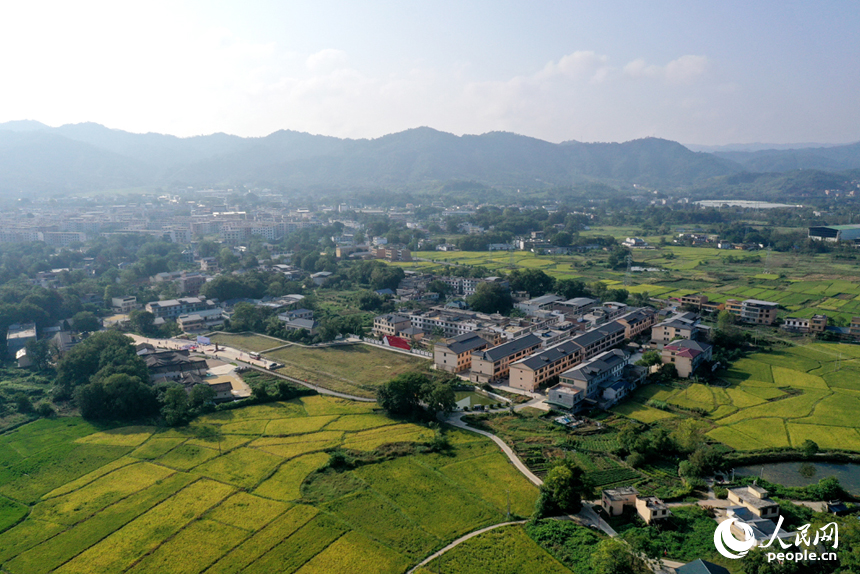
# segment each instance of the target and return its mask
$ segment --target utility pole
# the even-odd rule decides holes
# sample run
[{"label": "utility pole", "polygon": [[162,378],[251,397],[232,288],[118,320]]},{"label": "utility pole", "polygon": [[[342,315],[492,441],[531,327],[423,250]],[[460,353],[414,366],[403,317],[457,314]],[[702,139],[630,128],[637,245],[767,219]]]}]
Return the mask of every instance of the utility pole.
[{"label": "utility pole", "polygon": [[511,517],[510,500],[510,489],[509,489],[505,492],[507,492],[507,521],[510,521]]},{"label": "utility pole", "polygon": [[631,272],[631,268],[633,260],[632,255],[628,253],[627,258],[627,267],[625,276],[624,281],[624,286],[629,286],[630,282]]}]

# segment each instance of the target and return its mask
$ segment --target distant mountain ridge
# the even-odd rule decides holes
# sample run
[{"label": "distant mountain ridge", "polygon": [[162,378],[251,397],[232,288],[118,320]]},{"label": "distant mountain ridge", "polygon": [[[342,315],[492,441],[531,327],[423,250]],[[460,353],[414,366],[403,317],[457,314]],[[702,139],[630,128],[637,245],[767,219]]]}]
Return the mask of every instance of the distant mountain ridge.
[{"label": "distant mountain ridge", "polygon": [[373,139],[342,139],[281,129],[265,137],[244,138],[223,133],[185,138],[153,133],[137,134],[108,128],[94,123],[70,124],[55,128],[28,120],[0,124],[0,192],[69,192],[163,185],[216,185],[237,182],[296,189],[313,188],[399,188],[454,181],[473,181],[487,186],[536,188],[596,181],[614,184],[640,184],[658,187],[685,187],[747,171],[781,171],[809,164],[818,169],[860,169],[860,144],[805,150],[697,153],[675,142],[654,137],[619,143],[586,143],[571,141],[558,144],[507,132],[458,136],[425,127],[411,129]]}]

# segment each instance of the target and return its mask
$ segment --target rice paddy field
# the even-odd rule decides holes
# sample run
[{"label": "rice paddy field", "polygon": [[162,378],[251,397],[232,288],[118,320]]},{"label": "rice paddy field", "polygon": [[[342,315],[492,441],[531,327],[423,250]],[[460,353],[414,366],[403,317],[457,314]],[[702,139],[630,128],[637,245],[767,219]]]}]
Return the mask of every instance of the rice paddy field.
[{"label": "rice paddy field", "polygon": [[[758,251],[721,250],[714,247],[688,247],[669,244],[656,249],[633,250],[634,266],[658,268],[663,271],[633,273],[626,288],[631,293],[647,293],[653,297],[667,298],[699,293],[707,294],[711,301],[722,302],[730,298],[754,298],[778,302],[786,308],[780,314],[802,317],[820,313],[845,321],[860,314],[860,272],[855,262],[835,259],[830,254],[812,255]],[[505,271],[515,268],[541,269],[553,277],[579,279],[587,282],[602,281],[611,287],[622,287],[625,279],[625,269],[611,270],[600,264],[609,256],[605,251],[595,250],[584,254],[564,255],[539,255],[529,252],[415,252],[412,256],[423,260],[396,264],[410,269],[439,271],[446,265],[478,266]],[[638,234],[635,228],[606,227],[587,230],[583,235],[610,235],[620,240]],[[643,238],[656,247],[661,236]],[[664,236],[670,244],[672,237]]]},{"label": "rice paddy field", "polygon": [[[448,453],[434,453],[421,448],[434,434],[424,426],[389,419],[371,405],[315,395],[291,401],[229,410],[199,418],[186,428],[168,429],[152,427],[98,428],[77,418],[42,419],[0,435],[0,564],[4,573],[174,573],[193,574],[295,572],[302,574],[373,572],[399,574],[457,537],[479,528],[506,520],[508,490],[513,515],[529,516],[538,492],[510,463],[491,441],[479,435],[454,429],[447,431],[452,447]],[[332,447],[366,459],[369,463],[338,471],[326,468]],[[531,553],[544,552],[532,542]]]},{"label": "rice paddy field", "polygon": [[860,346],[842,344],[817,343],[764,353],[757,353],[735,362],[722,376],[731,385],[725,388],[694,383],[677,387],[648,385],[637,390],[628,401],[614,409],[617,413],[648,423],[669,421],[684,416],[681,412],[669,412],[648,406],[649,401],[659,401],[681,409],[700,409],[707,413],[706,420],[711,428],[706,435],[739,451],[756,450],[777,447],[799,447],[806,440],[812,440],[824,449],[860,451]]},{"label": "rice paddy field", "polygon": [[539,572],[543,574],[568,574],[573,572],[547,552],[526,533],[522,525],[515,525],[498,528],[475,536],[435,559],[419,570],[419,574],[503,574],[523,572]]}]

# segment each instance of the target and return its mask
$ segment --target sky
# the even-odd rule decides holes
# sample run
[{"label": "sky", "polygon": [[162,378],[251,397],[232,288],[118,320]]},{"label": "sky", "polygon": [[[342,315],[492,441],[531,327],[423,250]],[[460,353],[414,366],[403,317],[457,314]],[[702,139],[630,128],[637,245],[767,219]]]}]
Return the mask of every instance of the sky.
[{"label": "sky", "polygon": [[54,126],[91,121],[125,131],[167,133],[183,137],[220,132],[259,137],[283,129],[348,138],[372,138],[422,125],[457,134],[509,131],[550,141],[623,141],[652,136],[693,144],[843,142],[860,141],[860,13],[855,0],[829,0],[823,3],[766,0],[602,1],[331,1],[196,1],[28,2],[0,3],[0,122],[30,118]]}]

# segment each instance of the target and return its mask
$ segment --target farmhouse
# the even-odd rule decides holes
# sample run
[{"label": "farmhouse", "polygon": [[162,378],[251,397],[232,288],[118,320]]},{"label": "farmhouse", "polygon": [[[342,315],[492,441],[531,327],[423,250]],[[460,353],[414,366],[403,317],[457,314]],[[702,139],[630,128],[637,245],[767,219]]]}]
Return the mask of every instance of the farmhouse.
[{"label": "farmhouse", "polygon": [[781,327],[782,329],[793,332],[806,333],[821,333],[825,331],[827,326],[827,315],[816,314],[809,318],[786,317]]},{"label": "farmhouse", "polygon": [[778,303],[753,299],[748,299],[743,301],[739,301],[732,299],[728,299],[725,304],[725,309],[734,315],[738,316],[744,322],[757,324],[770,325],[775,321],[778,309]]},{"label": "farmhouse", "polygon": [[153,382],[161,380],[179,380],[184,376],[190,374],[201,376],[205,375],[208,369],[207,363],[205,359],[190,358],[187,350],[181,351],[161,351],[142,355],[149,369],[150,377]]},{"label": "farmhouse", "polygon": [[442,341],[434,346],[434,363],[437,369],[454,373],[462,372],[470,369],[472,364],[472,353],[488,348],[489,344],[485,339],[474,333],[467,333]]},{"label": "farmhouse", "polygon": [[489,349],[472,353],[470,380],[476,383],[489,383],[508,376],[511,363],[529,355],[541,347],[542,341],[539,337],[533,334],[528,334],[511,341]]},{"label": "farmhouse", "polygon": [[666,505],[656,497],[640,497],[635,487],[622,487],[620,488],[603,490],[601,498],[601,505],[609,516],[617,516],[622,514],[625,506],[632,506],[647,524],[657,520],[667,519],[671,514]]},{"label": "farmhouse", "polygon": [[663,364],[671,363],[675,364],[679,378],[689,378],[702,363],[711,359],[712,355],[712,346],[705,343],[701,343],[687,339],[672,342],[664,347],[661,354],[661,360]]},{"label": "farmhouse", "polygon": [[696,339],[699,332],[699,317],[696,313],[690,312],[676,313],[674,316],[653,326],[651,330],[651,345],[657,348],[661,348],[672,340],[680,338],[685,339]]}]

